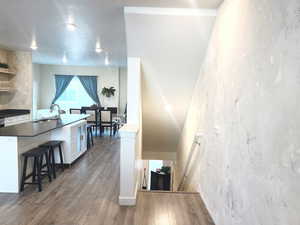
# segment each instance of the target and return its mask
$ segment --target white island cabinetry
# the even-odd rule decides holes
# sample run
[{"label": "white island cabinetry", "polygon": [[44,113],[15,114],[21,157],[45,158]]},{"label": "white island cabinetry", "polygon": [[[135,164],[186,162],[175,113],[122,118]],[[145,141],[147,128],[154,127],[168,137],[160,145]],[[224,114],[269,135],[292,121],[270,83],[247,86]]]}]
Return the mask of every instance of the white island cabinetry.
[{"label": "white island cabinetry", "polygon": [[[71,164],[87,150],[87,141],[86,137],[87,131],[87,123],[86,119],[89,115],[63,115],[61,121],[52,120],[43,122],[31,122],[0,128],[0,148],[1,152],[0,163],[0,193],[6,192],[7,193],[18,193],[19,191],[24,158],[21,154],[44,143],[51,140],[59,140],[63,141],[62,151],[63,151],[64,164]],[[28,167],[27,174],[31,173],[32,163],[30,160]],[[56,162],[60,162],[58,155],[56,155]]]},{"label": "white island cabinetry", "polygon": [[[64,163],[67,164],[71,164],[87,150],[87,145],[86,134],[87,130],[86,127],[87,123],[84,119],[80,121],[76,122],[53,131],[51,137],[52,140],[62,140],[64,141],[63,145],[63,149]],[[56,152],[57,154],[55,157],[59,160],[58,152]]]}]

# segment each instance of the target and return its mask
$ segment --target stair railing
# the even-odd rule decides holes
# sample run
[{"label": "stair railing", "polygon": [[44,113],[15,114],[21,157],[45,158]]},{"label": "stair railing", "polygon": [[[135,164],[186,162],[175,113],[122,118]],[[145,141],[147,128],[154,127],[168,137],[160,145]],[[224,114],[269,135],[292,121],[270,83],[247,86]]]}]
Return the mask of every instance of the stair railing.
[{"label": "stair railing", "polygon": [[196,148],[201,145],[200,141],[199,140],[202,135],[198,133],[197,133],[194,138],[191,148],[188,158],[188,159],[184,167],[183,174],[177,189],[177,191],[184,191],[184,187],[186,179],[188,175],[188,174],[191,164],[195,151],[199,148]]}]

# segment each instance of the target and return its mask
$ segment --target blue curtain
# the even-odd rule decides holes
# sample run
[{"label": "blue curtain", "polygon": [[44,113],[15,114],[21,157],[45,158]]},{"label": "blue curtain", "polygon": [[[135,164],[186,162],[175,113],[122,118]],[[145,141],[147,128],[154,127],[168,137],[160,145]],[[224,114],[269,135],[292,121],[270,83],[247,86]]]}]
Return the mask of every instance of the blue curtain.
[{"label": "blue curtain", "polygon": [[55,81],[56,91],[55,96],[52,102],[53,105],[55,102],[62,94],[66,89],[70,83],[74,76],[72,75],[55,75]]},{"label": "blue curtain", "polygon": [[95,76],[78,76],[78,77],[81,82],[81,83],[87,92],[90,97],[94,100],[96,104],[101,105],[100,102],[99,97],[97,91],[97,77]]}]

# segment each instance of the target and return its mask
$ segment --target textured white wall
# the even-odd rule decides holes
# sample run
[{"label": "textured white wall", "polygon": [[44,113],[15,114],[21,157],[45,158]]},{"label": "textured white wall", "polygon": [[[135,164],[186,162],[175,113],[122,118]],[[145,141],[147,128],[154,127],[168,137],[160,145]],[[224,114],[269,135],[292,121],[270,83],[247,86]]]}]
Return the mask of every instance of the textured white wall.
[{"label": "textured white wall", "polygon": [[300,224],[300,132],[299,128],[300,120],[300,0],[227,0],[223,4],[219,12],[205,60],[194,93],[178,149],[177,176],[177,182],[188,154],[194,134],[198,131],[202,133],[201,146],[195,155],[195,160],[187,184],[187,190],[198,190],[204,199],[217,225],[293,225]]}]

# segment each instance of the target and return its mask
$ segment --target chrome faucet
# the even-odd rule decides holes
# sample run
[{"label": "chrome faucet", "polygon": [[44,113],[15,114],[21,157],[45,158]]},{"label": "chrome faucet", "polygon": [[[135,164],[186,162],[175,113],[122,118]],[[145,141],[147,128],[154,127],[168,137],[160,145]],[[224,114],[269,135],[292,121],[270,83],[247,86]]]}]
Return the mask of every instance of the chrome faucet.
[{"label": "chrome faucet", "polygon": [[52,113],[53,112],[55,107],[59,108],[58,109],[58,117],[61,118],[61,114],[63,113],[63,109],[62,111],[60,107],[58,104],[52,104],[50,107],[50,112]]}]

